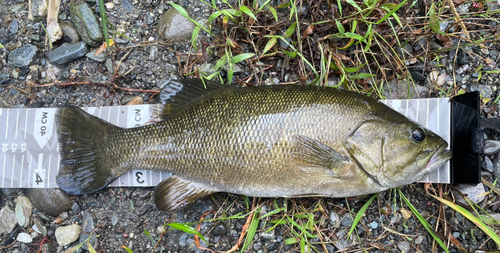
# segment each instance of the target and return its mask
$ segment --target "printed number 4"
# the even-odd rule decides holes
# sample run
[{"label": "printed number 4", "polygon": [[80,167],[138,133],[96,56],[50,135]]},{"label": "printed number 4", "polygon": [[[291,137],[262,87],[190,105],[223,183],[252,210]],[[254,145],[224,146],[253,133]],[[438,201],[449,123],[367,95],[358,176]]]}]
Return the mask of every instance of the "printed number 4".
[{"label": "printed number 4", "polygon": [[36,174],[36,178],[35,182],[36,182],[38,186],[40,184],[38,183],[43,183],[43,181],[39,174],[37,172]]}]

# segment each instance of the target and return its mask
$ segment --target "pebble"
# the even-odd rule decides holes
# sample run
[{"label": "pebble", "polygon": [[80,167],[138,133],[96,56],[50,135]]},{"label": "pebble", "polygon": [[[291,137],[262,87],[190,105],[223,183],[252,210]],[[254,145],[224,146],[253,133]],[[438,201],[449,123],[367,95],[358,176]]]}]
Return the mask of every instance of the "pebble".
[{"label": "pebble", "polygon": [[148,59],[153,61],[157,59],[159,54],[159,51],[158,46],[151,46],[150,48],[150,52],[148,58]]},{"label": "pebble", "polygon": [[49,215],[56,217],[62,213],[62,212],[69,211],[73,203],[70,197],[63,191],[58,188],[29,188],[28,191],[28,196],[32,203],[35,208],[40,211],[44,212]]},{"label": "pebble", "polygon": [[212,231],[212,234],[215,235],[225,235],[227,233],[227,229],[224,223],[220,223],[216,225]]},{"label": "pebble", "polygon": [[97,55],[97,56],[95,55],[98,50],[99,49],[93,49],[93,50],[87,53],[86,56],[88,58],[94,61],[99,62],[105,62],[107,58],[107,55],[106,50]]},{"label": "pebble", "polygon": [[74,242],[78,239],[80,234],[81,228],[80,226],[76,224],[71,224],[73,225],[64,226],[57,228],[55,232],[55,236],[57,241],[60,246],[65,246],[70,244]]},{"label": "pebble", "polygon": [[414,81],[418,83],[422,82],[426,79],[425,78],[419,71],[410,70],[410,73]]},{"label": "pebble", "polygon": [[65,36],[71,39],[71,45],[80,41],[80,37],[76,29],[70,21],[63,21],[61,22],[60,23],[60,27],[63,33],[63,36]]},{"label": "pebble", "polygon": [[53,64],[62,65],[69,63],[79,58],[84,56],[87,52],[87,47],[85,43],[83,42],[79,42],[74,44],[65,43],[63,44],[59,47],[49,52],[49,59]]},{"label": "pebble", "polygon": [[33,240],[31,236],[32,235],[30,235],[26,233],[22,232],[23,233],[19,233],[17,237],[17,240],[24,243],[31,243]]},{"label": "pebble", "polygon": [[369,226],[373,229],[377,229],[379,224],[376,222],[374,221],[369,224]]},{"label": "pebble", "polygon": [[333,210],[330,212],[329,221],[332,226],[337,226],[339,223],[339,219],[340,221],[339,215],[334,211],[336,210]]},{"label": "pebble", "polygon": [[422,235],[418,235],[418,236],[415,240],[415,244],[419,245],[420,244],[423,242],[424,238],[424,236]]},{"label": "pebble", "polygon": [[47,230],[40,218],[35,218],[34,221],[33,230],[34,230],[38,233],[44,235],[42,236],[47,236]]},{"label": "pebble", "polygon": [[5,205],[0,211],[0,235],[3,234],[11,233],[16,225],[17,222],[15,212],[7,205]]},{"label": "pebble", "polygon": [[350,227],[352,225],[353,221],[350,215],[351,214],[345,214],[342,218],[341,222],[341,226],[346,227]]},{"label": "pebble", "polygon": [[175,8],[172,8],[162,14],[157,24],[158,36],[160,39],[175,42],[180,42],[185,41],[191,39],[192,33],[195,27],[193,23],[181,15]]},{"label": "pebble", "polygon": [[78,33],[82,40],[86,42],[90,46],[95,47],[99,46],[104,39],[104,37],[101,31],[99,24],[93,11],[87,3],[83,0],[74,0],[70,2],[69,7],[71,19]]},{"label": "pebble", "polygon": [[15,19],[13,19],[10,26],[9,32],[12,34],[16,34],[18,32],[19,28],[19,22]]},{"label": "pebble", "polygon": [[498,153],[500,149],[500,141],[494,140],[486,140],[484,143],[484,154],[488,155],[492,155]]},{"label": "pebble", "polygon": [[19,48],[15,49],[11,52],[10,53],[8,57],[8,63],[17,67],[27,67],[33,61],[36,56],[38,51],[38,47],[28,44],[25,45]]},{"label": "pebble", "polygon": [[75,202],[74,202],[71,207],[71,212],[74,214],[79,214],[81,211],[81,209],[79,205]]},{"label": "pebble", "polygon": [[[86,211],[82,211],[83,220],[81,232],[79,239],[80,244],[89,238],[91,234],[92,233],[92,237],[87,241],[95,248],[96,248],[98,244],[98,242],[96,238],[96,234],[91,232],[95,229],[96,221],[95,219],[90,212]],[[88,246],[85,242],[82,246],[83,249],[88,250]],[[132,238],[132,233],[130,237]]]},{"label": "pebble", "polygon": [[402,251],[401,252],[407,253],[410,252],[410,244],[406,241],[402,241],[397,244],[398,248]]},{"label": "pebble", "polygon": [[[477,204],[484,200],[485,196],[484,195],[485,191],[484,187],[482,183],[480,183],[476,185],[472,185],[460,184],[455,187],[462,192],[465,195],[472,201]],[[457,201],[464,205],[468,205],[466,201],[458,194],[457,195]]]},{"label": "pebble", "polygon": [[111,222],[114,227],[118,222],[118,217],[114,214],[111,219]]},{"label": "pebble", "polygon": [[33,209],[33,205],[32,204],[28,198],[24,196],[18,196],[16,200],[15,212],[17,221],[20,226],[22,227],[26,227],[30,225],[30,220]]},{"label": "pebble", "polygon": [[254,243],[253,245],[253,249],[257,251],[260,250],[264,249],[263,248],[263,245],[260,243]]},{"label": "pebble", "polygon": [[46,17],[48,9],[47,7],[48,1],[46,0],[31,0],[30,8],[31,6],[30,12],[33,17],[37,18],[41,18]]},{"label": "pebble", "polygon": [[494,167],[494,165],[490,158],[487,156],[486,155],[483,159],[482,164],[482,168],[487,171],[491,173],[493,173]]}]

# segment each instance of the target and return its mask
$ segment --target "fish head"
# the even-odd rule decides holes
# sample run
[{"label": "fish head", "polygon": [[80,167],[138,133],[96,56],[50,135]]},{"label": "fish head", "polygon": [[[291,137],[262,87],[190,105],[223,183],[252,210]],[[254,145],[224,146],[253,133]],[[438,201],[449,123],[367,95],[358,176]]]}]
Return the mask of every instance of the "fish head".
[{"label": "fish head", "polygon": [[388,188],[393,188],[412,183],[421,179],[426,175],[440,167],[451,158],[451,152],[447,150],[448,144],[445,140],[438,135],[414,122],[400,115],[397,120],[375,119],[368,120],[362,123],[350,134],[346,140],[346,147],[351,155],[357,162],[360,167],[375,181],[382,186]]}]

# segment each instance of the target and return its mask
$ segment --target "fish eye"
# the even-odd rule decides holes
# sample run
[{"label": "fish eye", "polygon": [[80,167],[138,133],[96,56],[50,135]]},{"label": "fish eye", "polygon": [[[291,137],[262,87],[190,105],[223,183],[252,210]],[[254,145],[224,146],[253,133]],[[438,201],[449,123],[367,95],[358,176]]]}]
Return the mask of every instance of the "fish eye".
[{"label": "fish eye", "polygon": [[418,143],[423,141],[426,137],[425,131],[422,128],[418,127],[417,127],[412,130],[412,139],[416,142]]}]

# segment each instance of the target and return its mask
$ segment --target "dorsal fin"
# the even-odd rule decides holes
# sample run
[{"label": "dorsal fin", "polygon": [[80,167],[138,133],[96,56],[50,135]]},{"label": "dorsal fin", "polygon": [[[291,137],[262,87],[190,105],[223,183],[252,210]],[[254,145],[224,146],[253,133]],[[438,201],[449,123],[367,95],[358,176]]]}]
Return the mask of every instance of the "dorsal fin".
[{"label": "dorsal fin", "polygon": [[229,89],[233,87],[220,84],[209,80],[193,79],[174,80],[170,79],[160,93],[160,100],[165,103],[159,119],[164,120],[169,118],[181,109],[211,93],[225,89]]}]

